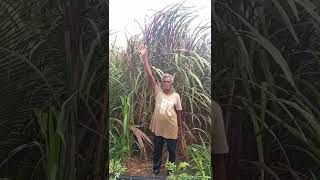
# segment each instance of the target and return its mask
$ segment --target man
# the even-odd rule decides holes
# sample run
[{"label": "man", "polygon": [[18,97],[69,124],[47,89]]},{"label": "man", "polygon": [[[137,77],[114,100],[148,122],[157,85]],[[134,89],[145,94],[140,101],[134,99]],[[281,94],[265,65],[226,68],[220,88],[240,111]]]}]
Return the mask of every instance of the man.
[{"label": "man", "polygon": [[[140,53],[141,53],[145,68],[147,74],[152,88],[155,99],[155,107],[153,115],[151,120],[150,127],[151,130],[154,134],[154,142],[153,165],[153,170],[154,174],[159,175],[160,171],[162,156],[163,146],[166,141],[168,149],[169,155],[169,162],[175,163],[176,150],[176,146],[178,135],[178,126],[180,127],[182,125],[181,120],[181,112],[182,108],[179,94],[175,93],[172,88],[173,80],[172,75],[168,74],[164,74],[161,80],[161,87],[158,86],[155,80],[150,67],[147,56],[147,50],[145,46],[141,44],[140,49]],[[171,172],[167,172],[168,175]]]},{"label": "man", "polygon": [[222,112],[221,108],[219,104],[213,101],[212,100],[213,120],[213,131],[212,129],[213,137],[213,146],[212,151],[213,155],[212,155],[214,163],[213,170],[214,168],[214,179],[221,180],[226,180],[226,169],[224,159],[225,154],[229,152],[229,148],[228,146],[226,137],[225,132],[223,119]]}]

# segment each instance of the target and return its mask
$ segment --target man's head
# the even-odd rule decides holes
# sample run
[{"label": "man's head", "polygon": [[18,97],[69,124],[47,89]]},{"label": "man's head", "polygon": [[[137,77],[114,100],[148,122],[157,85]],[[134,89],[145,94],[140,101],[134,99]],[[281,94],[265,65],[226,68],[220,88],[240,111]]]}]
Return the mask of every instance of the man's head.
[{"label": "man's head", "polygon": [[161,86],[163,90],[171,90],[173,82],[173,76],[169,74],[164,74],[162,77],[161,82]]}]

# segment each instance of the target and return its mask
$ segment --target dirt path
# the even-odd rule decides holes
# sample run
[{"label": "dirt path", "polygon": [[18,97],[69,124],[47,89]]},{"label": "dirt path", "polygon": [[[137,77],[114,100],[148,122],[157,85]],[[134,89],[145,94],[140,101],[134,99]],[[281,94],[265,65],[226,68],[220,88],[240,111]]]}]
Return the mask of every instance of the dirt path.
[{"label": "dirt path", "polygon": [[165,161],[162,162],[161,171],[159,175],[158,176],[154,176],[152,167],[153,167],[152,159],[144,160],[140,160],[140,158],[136,156],[134,156],[130,158],[125,162],[125,168],[126,166],[127,170],[124,174],[124,175],[133,176],[153,177],[161,178],[165,178],[166,176],[166,174]]},{"label": "dirt path", "polygon": [[[149,177],[156,178],[165,178],[167,173],[167,169],[165,166],[168,155],[167,147],[165,146],[163,150],[163,159],[161,165],[160,174],[156,176],[153,173],[153,164],[152,155],[150,154],[146,156],[148,156],[147,160],[140,159],[140,157],[136,155],[134,155],[127,160],[125,162],[125,166],[127,169],[125,173],[122,175],[135,176]],[[184,161],[190,161],[190,156],[189,159],[186,155],[182,154],[178,151],[177,150],[176,159],[176,163],[179,164],[179,162]]]}]

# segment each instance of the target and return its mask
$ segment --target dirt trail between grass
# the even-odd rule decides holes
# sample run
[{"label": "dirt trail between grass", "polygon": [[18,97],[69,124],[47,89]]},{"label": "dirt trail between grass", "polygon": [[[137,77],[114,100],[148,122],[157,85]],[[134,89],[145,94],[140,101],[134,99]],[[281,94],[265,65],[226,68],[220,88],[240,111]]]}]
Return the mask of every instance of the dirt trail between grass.
[{"label": "dirt trail between grass", "polygon": [[153,164],[152,159],[142,160],[141,161],[140,157],[134,156],[130,158],[125,162],[125,166],[127,169],[127,171],[122,175],[135,176],[149,177],[156,178],[165,178],[166,176],[165,160],[163,163],[162,162],[160,174],[156,176],[153,173],[153,168],[152,170]]},{"label": "dirt trail between grass", "polygon": [[[125,173],[123,173],[123,175],[132,176],[138,176],[154,178],[165,178],[167,173],[167,169],[165,166],[168,155],[168,152],[167,154],[166,149],[164,149],[163,155],[163,159],[161,165],[160,174],[156,176],[156,175],[153,174],[153,161],[151,156],[149,154],[149,157],[145,160],[142,159],[138,156],[133,156],[127,160],[126,159],[125,166],[127,169]],[[187,157],[177,152],[176,157],[176,163],[178,163],[182,161],[189,161],[187,160],[188,158]]]}]

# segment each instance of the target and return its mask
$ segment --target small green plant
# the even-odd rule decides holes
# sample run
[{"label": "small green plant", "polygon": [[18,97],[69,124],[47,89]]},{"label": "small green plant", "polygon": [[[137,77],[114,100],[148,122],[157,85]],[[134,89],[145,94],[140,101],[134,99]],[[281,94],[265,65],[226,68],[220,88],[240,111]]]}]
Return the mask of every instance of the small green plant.
[{"label": "small green plant", "polygon": [[211,178],[211,158],[208,148],[207,148],[204,146],[199,145],[195,144],[191,144],[193,145],[188,146],[188,153],[192,158],[192,159],[191,163],[194,164],[195,167],[191,168],[194,169],[197,173],[196,172],[197,179],[206,180]]},{"label": "small green plant", "polygon": [[178,166],[177,167],[175,163],[168,162],[167,164],[167,168],[169,172],[170,170],[171,172],[167,178],[169,180],[191,180],[196,179],[196,177],[189,175],[186,172],[188,166],[190,166],[189,163],[185,162],[180,162]]},{"label": "small green plant", "polygon": [[116,159],[113,159],[109,161],[109,171],[110,179],[112,180],[116,180],[117,178],[115,177],[121,174],[126,171],[127,168],[123,167],[120,160]]},{"label": "small green plant", "polygon": [[34,109],[34,110],[42,137],[43,137],[44,141],[43,145],[40,145],[43,158],[43,164],[46,175],[49,180],[62,179],[64,175],[64,168],[65,164],[64,161],[66,154],[66,148],[64,131],[65,129],[63,122],[64,120],[61,115],[64,111],[60,112],[53,107],[50,107],[45,109]]}]

